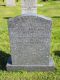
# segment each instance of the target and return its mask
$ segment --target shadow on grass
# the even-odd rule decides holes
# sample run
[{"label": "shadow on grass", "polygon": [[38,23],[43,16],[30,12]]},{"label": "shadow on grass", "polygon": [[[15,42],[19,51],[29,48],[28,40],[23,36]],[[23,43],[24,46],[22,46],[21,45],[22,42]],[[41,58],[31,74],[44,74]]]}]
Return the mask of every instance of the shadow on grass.
[{"label": "shadow on grass", "polygon": [[54,51],[55,55],[60,57],[60,51]]},{"label": "shadow on grass", "polygon": [[0,5],[0,6],[4,6],[5,7],[7,5],[1,4]]},{"label": "shadow on grass", "polygon": [[6,70],[6,66],[8,58],[10,55],[4,52],[5,51],[0,51],[0,70]]},{"label": "shadow on grass", "polygon": [[13,17],[4,17],[4,19],[8,19]]},{"label": "shadow on grass", "polygon": [[60,18],[60,16],[54,16],[51,18]]}]

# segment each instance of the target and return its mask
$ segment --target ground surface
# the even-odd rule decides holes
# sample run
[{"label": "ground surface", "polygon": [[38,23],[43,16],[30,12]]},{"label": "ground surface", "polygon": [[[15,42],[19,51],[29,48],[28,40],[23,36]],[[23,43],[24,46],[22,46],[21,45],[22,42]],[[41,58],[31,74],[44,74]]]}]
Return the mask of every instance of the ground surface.
[{"label": "ground surface", "polygon": [[[9,17],[14,17],[21,14],[21,10],[20,3],[18,2],[16,7],[8,7],[0,5],[0,80],[60,80],[60,2],[59,1],[55,2],[37,2],[42,5],[44,6],[39,6],[37,12],[38,14],[47,16],[52,18],[52,27],[51,42],[51,48],[50,52],[52,57],[53,57],[55,64],[56,70],[55,68],[54,72],[29,72],[25,71],[13,72],[11,71],[9,72],[5,70],[5,66],[7,61],[7,59],[10,53],[10,46],[9,39],[8,30],[8,26],[7,21]],[[1,2],[0,2],[0,4],[6,4]]]}]

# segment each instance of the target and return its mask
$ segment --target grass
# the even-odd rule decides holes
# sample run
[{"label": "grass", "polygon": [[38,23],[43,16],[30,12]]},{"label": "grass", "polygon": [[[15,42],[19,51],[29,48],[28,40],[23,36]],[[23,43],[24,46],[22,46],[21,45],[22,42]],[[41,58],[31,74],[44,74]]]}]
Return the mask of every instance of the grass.
[{"label": "grass", "polygon": [[[55,64],[56,69],[52,72],[31,72],[23,71],[13,72],[11,71],[9,72],[5,70],[5,67],[7,59],[10,53],[10,46],[9,39],[8,30],[8,26],[7,21],[9,17],[14,17],[18,15],[21,15],[21,12],[20,3],[18,2],[16,7],[12,7],[0,6],[0,80],[60,80],[60,3],[59,1],[56,1],[52,2],[41,2],[38,4],[43,4],[43,5],[42,7],[38,7],[37,13],[41,15],[44,15],[52,18],[52,26],[51,41],[51,48],[50,52],[52,57],[53,57]],[[1,1],[0,3],[1,5]]]}]

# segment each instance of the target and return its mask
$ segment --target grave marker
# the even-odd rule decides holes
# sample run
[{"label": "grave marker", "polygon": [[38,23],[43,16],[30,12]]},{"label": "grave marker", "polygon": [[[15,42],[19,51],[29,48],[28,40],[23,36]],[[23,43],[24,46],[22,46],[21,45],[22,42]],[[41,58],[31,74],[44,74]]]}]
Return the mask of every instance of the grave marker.
[{"label": "grave marker", "polygon": [[16,6],[16,4],[15,0],[6,0],[6,6]]},{"label": "grave marker", "polygon": [[[50,56],[50,47],[51,31],[51,21],[52,23],[51,19],[43,16],[37,15],[36,12],[35,14],[36,10],[34,11],[34,9],[32,10],[33,5],[32,8],[30,4],[29,4],[26,9],[26,12],[23,5],[23,7],[22,14],[21,16],[14,17],[16,18],[10,18],[8,21],[9,25],[8,26],[10,38],[11,48],[11,56],[8,60],[7,66],[7,70],[20,70],[35,71],[44,71],[53,70],[54,68],[54,64],[52,58]],[[27,2],[24,5],[27,5],[29,3]],[[22,2],[25,1],[28,1],[26,0],[22,0]],[[29,1],[31,0],[27,0]],[[24,15],[23,13],[24,11]],[[32,5],[32,2],[31,3]]]}]

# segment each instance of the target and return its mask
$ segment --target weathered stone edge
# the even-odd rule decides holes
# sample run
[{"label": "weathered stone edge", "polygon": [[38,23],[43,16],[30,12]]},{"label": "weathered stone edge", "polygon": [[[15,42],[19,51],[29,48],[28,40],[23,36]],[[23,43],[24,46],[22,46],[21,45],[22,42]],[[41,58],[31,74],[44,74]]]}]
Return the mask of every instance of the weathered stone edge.
[{"label": "weathered stone edge", "polygon": [[13,64],[9,63],[9,60],[12,58],[9,58],[6,66],[7,71],[18,71],[22,70],[27,71],[53,71],[55,68],[55,66],[52,58],[50,57],[49,61],[49,65],[11,65]]}]

